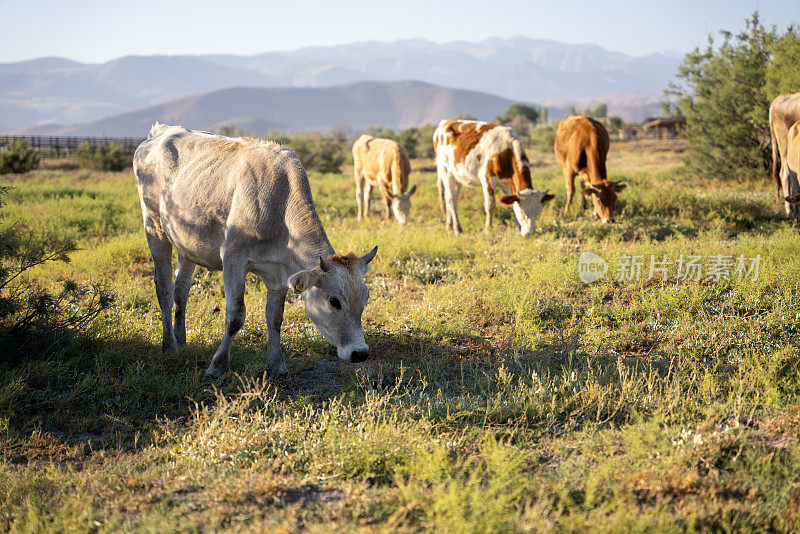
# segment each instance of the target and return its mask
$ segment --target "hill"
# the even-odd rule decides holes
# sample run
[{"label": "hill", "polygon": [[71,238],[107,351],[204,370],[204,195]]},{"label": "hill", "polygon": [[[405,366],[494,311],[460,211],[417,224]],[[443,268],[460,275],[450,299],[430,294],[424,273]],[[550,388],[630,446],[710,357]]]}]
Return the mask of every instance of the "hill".
[{"label": "hill", "polygon": [[269,52],[251,56],[228,55],[180,56],[128,56],[100,64],[86,64],[60,58],[41,58],[23,62],[0,64],[0,129],[22,129],[44,123],[68,124],[91,121],[115,113],[122,113],[187,95],[234,87],[320,87],[371,80],[385,81],[414,80],[494,94],[511,100],[534,101],[587,98],[610,100],[608,95],[629,93],[658,96],[676,71],[680,57],[663,54],[634,57],[589,44],[576,45],[519,37],[507,39],[492,38],[477,42],[436,43],[419,39],[390,42],[360,42],[335,46],[309,47],[287,52]]},{"label": "hill", "polygon": [[58,135],[87,135],[142,136],[156,120],[170,124],[178,124],[195,129],[212,129],[227,125],[231,125],[260,133],[276,130],[328,130],[340,126],[362,129],[372,126],[403,128],[436,122],[466,110],[479,118],[490,120],[507,109],[514,101],[493,95],[473,91],[443,87],[416,81],[397,82],[366,82],[317,88],[296,88],[292,87],[272,88],[238,87],[187,96],[129,112],[71,126],[39,126],[27,129],[27,133]]}]

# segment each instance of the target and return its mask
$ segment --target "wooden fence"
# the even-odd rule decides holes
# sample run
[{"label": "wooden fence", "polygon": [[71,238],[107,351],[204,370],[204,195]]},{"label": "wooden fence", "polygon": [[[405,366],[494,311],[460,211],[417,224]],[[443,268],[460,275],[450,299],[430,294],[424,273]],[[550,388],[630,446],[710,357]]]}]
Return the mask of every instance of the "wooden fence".
[{"label": "wooden fence", "polygon": [[20,140],[26,141],[31,148],[41,153],[46,154],[52,157],[66,157],[77,150],[78,146],[84,142],[88,142],[92,147],[101,146],[106,146],[113,142],[122,145],[125,150],[133,152],[138,145],[144,140],[144,138],[122,137],[86,137],[52,136],[10,135],[0,135],[0,148],[4,147],[8,144]]}]

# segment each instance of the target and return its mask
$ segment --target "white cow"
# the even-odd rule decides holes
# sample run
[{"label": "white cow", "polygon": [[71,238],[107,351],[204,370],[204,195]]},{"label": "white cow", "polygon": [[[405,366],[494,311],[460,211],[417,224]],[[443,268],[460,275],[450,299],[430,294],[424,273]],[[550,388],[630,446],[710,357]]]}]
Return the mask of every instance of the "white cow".
[{"label": "white cow", "polygon": [[512,207],[523,236],[531,235],[535,230],[535,220],[546,202],[553,199],[554,195],[532,188],[528,158],[516,133],[512,129],[485,122],[453,120],[442,120],[433,134],[433,143],[436,151],[437,179],[441,207],[445,213],[446,227],[458,234],[463,232],[457,214],[457,197],[462,185],[482,188],[484,192],[485,227],[490,228],[495,205],[494,190],[498,188],[505,194],[500,199],[501,203]]},{"label": "white cow", "polygon": [[[185,310],[192,275],[196,265],[223,272],[226,308],[224,337],[205,375],[214,380],[223,374],[229,366],[231,342],[245,320],[244,290],[248,271],[261,276],[268,289],[265,315],[268,329],[267,360],[271,372],[281,374],[288,370],[281,357],[280,334],[285,297],[289,286],[302,295],[308,316],[345,361],[363,361],[370,352],[363,335],[361,316],[369,296],[363,277],[378,248],[361,257],[335,254],[315,209],[306,173],[294,152],[275,143],[261,140],[230,138],[156,123],[134,154],[134,169],[142,208],[145,232],[155,266],[154,278],[163,321],[163,349],[173,352],[186,343]],[[179,253],[174,288],[172,281],[172,247]],[[170,316],[175,301],[174,327]]]}]

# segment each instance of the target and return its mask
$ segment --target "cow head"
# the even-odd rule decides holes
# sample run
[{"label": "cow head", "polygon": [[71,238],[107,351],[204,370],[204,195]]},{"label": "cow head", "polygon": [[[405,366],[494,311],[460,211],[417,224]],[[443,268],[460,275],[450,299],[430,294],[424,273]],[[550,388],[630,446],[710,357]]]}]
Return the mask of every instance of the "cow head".
[{"label": "cow head", "polygon": [[582,194],[591,196],[596,215],[605,223],[614,223],[613,215],[617,193],[623,190],[627,186],[624,183],[605,180],[598,184],[592,185],[587,185],[582,188]]},{"label": "cow head", "polygon": [[530,189],[521,190],[518,194],[507,195],[500,198],[501,203],[511,206],[519,223],[521,236],[529,236],[535,232],[535,222],[536,218],[542,210],[544,204],[555,197],[547,191],[542,191]]},{"label": "cow head", "polygon": [[287,284],[303,297],[307,314],[326,340],[336,347],[339,358],[346,361],[357,362],[365,360],[369,354],[369,348],[365,341],[360,318],[370,296],[362,276],[370,269],[369,265],[377,251],[376,247],[364,256],[359,257],[352,253],[345,255],[331,255],[324,259],[320,257],[318,266],[312,269],[301,271],[290,276]]},{"label": "cow head", "polygon": [[796,204],[800,203],[800,194],[791,194],[793,195],[786,196],[784,200],[788,203],[792,204]]},{"label": "cow head", "polygon": [[410,198],[416,191],[416,184],[406,193],[402,193],[394,194],[389,191],[389,196],[391,200],[391,206],[395,217],[400,224],[407,224],[411,205]]}]

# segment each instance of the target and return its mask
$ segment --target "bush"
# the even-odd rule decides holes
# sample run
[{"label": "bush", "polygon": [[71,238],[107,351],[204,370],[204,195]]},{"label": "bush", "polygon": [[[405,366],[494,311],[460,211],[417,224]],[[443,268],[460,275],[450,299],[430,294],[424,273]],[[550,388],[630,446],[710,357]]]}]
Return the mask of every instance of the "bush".
[{"label": "bush", "polygon": [[9,173],[13,173],[18,174],[28,172],[38,167],[40,160],[40,156],[28,146],[27,142],[23,140],[18,140],[7,145],[0,153],[0,174]]},{"label": "bush", "polygon": [[736,35],[723,31],[721,44],[716,47],[711,36],[705,49],[697,48],[686,56],[678,72],[682,85],[672,84],[666,93],[675,97],[678,111],[687,118],[686,134],[690,142],[687,160],[689,167],[700,175],[721,178],[762,175],[771,162],[768,110],[772,99],[782,92],[793,92],[800,89],[796,65],[800,50],[800,41],[796,30],[789,28],[784,35],[779,35],[774,27],[768,30],[760,23],[757,11],[746,22],[746,30]]},{"label": "bush", "polygon": [[334,173],[339,172],[342,165],[346,159],[346,155],[351,152],[352,141],[343,130],[334,130],[331,134],[323,135],[317,132],[288,135],[271,136],[273,140],[292,149],[297,155],[305,169],[328,173]]},{"label": "bush", "polygon": [[[83,287],[70,280],[64,281],[60,290],[54,293],[44,288],[34,280],[28,279],[26,275],[31,269],[50,261],[69,262],[69,253],[76,249],[74,242],[38,242],[28,233],[23,234],[13,224],[0,229],[0,348],[0,356],[19,357],[23,352],[44,354],[55,348],[73,333],[83,328],[109,306],[112,300],[112,296],[99,286]],[[0,196],[5,195],[9,188],[0,188]]]},{"label": "bush", "polygon": [[130,164],[130,154],[126,153],[124,147],[118,143],[112,142],[107,145],[94,146],[90,145],[88,141],[84,141],[79,146],[76,152],[80,167],[108,171],[120,171]]}]

